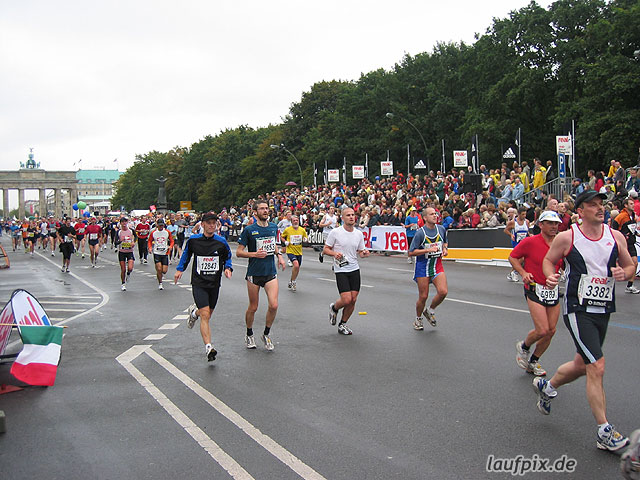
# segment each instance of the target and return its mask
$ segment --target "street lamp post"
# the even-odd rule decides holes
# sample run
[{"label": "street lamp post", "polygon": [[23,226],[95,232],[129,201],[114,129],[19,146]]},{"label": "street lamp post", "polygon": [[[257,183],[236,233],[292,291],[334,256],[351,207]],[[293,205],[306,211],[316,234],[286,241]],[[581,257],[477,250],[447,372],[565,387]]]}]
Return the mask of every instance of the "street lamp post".
[{"label": "street lamp post", "polygon": [[300,187],[302,190],[303,184],[303,179],[302,170],[299,162],[295,155],[289,150],[285,147],[285,145],[281,143],[280,145],[271,144],[269,148],[276,149],[281,149],[285,151],[291,155],[294,159],[296,162],[299,169],[300,177]]},{"label": "street lamp post", "polygon": [[[409,125],[413,127],[420,137],[423,143],[424,149],[425,157],[427,157],[427,169],[428,175],[430,172],[430,161],[428,157],[427,151],[427,147],[426,142],[423,136],[419,130],[412,122],[405,118],[399,115],[397,116],[402,120],[406,121]],[[394,113],[389,112],[385,114],[386,118],[393,119],[395,115]]]}]

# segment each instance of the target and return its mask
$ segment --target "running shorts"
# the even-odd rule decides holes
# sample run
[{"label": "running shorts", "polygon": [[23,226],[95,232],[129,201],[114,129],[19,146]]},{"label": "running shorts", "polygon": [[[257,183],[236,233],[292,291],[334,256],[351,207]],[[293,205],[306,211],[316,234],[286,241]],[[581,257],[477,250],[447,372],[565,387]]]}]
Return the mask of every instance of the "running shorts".
[{"label": "running shorts", "polygon": [[135,261],[135,258],[133,252],[118,252],[119,263],[120,262],[125,262],[129,260],[134,261]]},{"label": "running shorts", "polygon": [[554,301],[541,300],[536,293],[535,285],[528,285],[530,286],[525,286],[524,290],[524,294],[525,298],[529,299],[535,303],[542,305],[546,307],[551,307],[555,306],[559,304],[559,297]]},{"label": "running shorts", "polygon": [[289,253],[287,255],[290,261],[293,262],[297,260],[300,266],[302,263],[302,255],[296,255]]},{"label": "running shorts", "polygon": [[160,263],[163,265],[168,266],[168,264],[169,260],[168,255],[161,255],[155,254],[153,255],[154,259],[154,263]]},{"label": "running shorts", "polygon": [[338,289],[339,293],[343,293],[353,291],[359,292],[361,284],[360,271],[359,269],[351,272],[343,272],[335,273],[336,278],[336,282]]},{"label": "running shorts", "polygon": [[70,242],[61,242],[59,248],[60,252],[62,253],[63,257],[65,260],[69,260],[74,250],[74,245]]},{"label": "running shorts", "polygon": [[89,245],[92,246],[98,245],[100,241],[99,239],[94,239],[96,240],[88,240]]},{"label": "running shorts", "polygon": [[218,300],[219,292],[219,286],[212,288],[205,288],[197,286],[192,286],[192,292],[195,303],[198,309],[205,307],[209,307],[212,311],[215,308]]},{"label": "running shorts", "polygon": [[246,280],[255,285],[260,286],[258,287],[263,287],[269,282],[277,278],[277,275],[270,275],[266,276],[245,276]]},{"label": "running shorts", "polygon": [[580,354],[586,364],[594,363],[598,360],[603,357],[602,348],[607,330],[610,314],[599,314],[583,312],[575,312],[569,314],[563,315],[564,321],[574,341],[578,354]]},{"label": "running shorts", "polygon": [[76,239],[79,241],[83,240],[85,235],[76,235]]},{"label": "running shorts", "polygon": [[637,257],[637,250],[635,244],[629,244],[628,243],[627,248],[631,257]]},{"label": "running shorts", "polygon": [[431,265],[431,272],[428,271],[430,262],[429,260],[425,261],[420,261],[416,260],[415,270],[414,275],[414,281],[418,278],[427,277],[433,279],[435,279],[439,274],[444,273],[444,270],[442,262],[442,258],[436,258],[435,265]]}]

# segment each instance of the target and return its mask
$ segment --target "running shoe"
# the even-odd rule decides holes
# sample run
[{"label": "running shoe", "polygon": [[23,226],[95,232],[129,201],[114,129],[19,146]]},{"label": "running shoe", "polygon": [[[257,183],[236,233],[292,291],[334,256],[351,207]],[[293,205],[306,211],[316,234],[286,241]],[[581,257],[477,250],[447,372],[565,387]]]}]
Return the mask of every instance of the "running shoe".
[{"label": "running shoe", "polygon": [[433,313],[429,312],[429,308],[424,308],[426,309],[422,312],[424,316],[432,327],[436,327],[437,325],[436,319],[435,316],[435,312]]},{"label": "running shoe", "polygon": [[637,480],[640,476],[640,428],[631,433],[630,438],[630,446],[622,455],[620,465],[623,477],[628,480]]},{"label": "running shoe", "polygon": [[256,345],[254,335],[246,335],[245,338],[246,348],[249,349],[256,349]]},{"label": "running shoe", "polygon": [[66,273],[69,273],[70,271],[69,267],[66,267]]},{"label": "running shoe", "polygon": [[51,255],[53,257],[55,257],[55,254],[52,250]]},{"label": "running shoe", "polygon": [[85,258],[85,254],[83,253],[81,256],[82,260],[83,259]]},{"label": "running shoe", "polygon": [[288,289],[292,289],[292,282],[289,282],[288,285]]},{"label": "running shoe", "polygon": [[323,263],[323,254],[321,253],[319,253],[319,262],[322,263]]},{"label": "running shoe", "polygon": [[164,290],[163,285],[162,283],[159,283],[158,288],[160,290]]},{"label": "running shoe", "polygon": [[131,271],[127,271],[126,276],[126,280],[125,278],[126,283],[129,283],[131,278]]},{"label": "running shoe", "polygon": [[516,344],[516,350],[517,354],[516,357],[516,361],[518,366],[523,369],[527,369],[529,364],[528,359],[528,354],[530,353],[522,348],[523,341],[518,340]]},{"label": "running shoe", "polygon": [[287,263],[289,267],[293,267],[293,265],[290,259],[289,261],[288,259]]},{"label": "running shoe", "polygon": [[539,362],[534,362],[536,363],[529,362],[527,365],[526,370],[527,372],[532,374],[536,376],[546,376],[547,374],[546,369],[542,368]]},{"label": "running shoe", "polygon": [[211,344],[207,344],[205,347],[207,359],[208,362],[214,361],[218,352],[215,349]]},{"label": "running shoe", "polygon": [[407,263],[410,264],[414,263],[413,262],[412,257],[408,257],[407,259]]},{"label": "running shoe", "polygon": [[124,291],[126,291],[126,284],[123,283],[121,286],[121,290]]},{"label": "running shoe", "polygon": [[65,273],[65,267],[62,267],[61,270],[62,273]]},{"label": "running shoe", "polygon": [[330,305],[329,316],[329,320],[331,324],[332,325],[336,325],[337,321],[337,313],[334,309],[334,303],[333,303],[331,304]]},{"label": "running shoe", "polygon": [[557,392],[556,391],[554,396],[550,396],[543,391],[548,383],[548,381],[540,377],[535,377],[532,383],[532,385],[539,398],[536,405],[541,414],[550,415],[550,403],[552,398],[556,398]]},{"label": "running shoe", "polygon": [[97,264],[93,263],[91,264],[92,268],[95,268],[97,266],[95,265]]},{"label": "running shoe", "polygon": [[192,304],[188,307],[188,311],[187,328],[192,329],[194,325],[198,318],[196,311],[197,311],[197,308],[195,304],[196,303]]},{"label": "running shoe", "polygon": [[424,326],[423,321],[421,317],[417,317],[414,322],[413,324],[413,328],[416,330],[424,330]]},{"label": "running shoe", "polygon": [[271,351],[275,350],[274,349],[274,345],[272,342],[272,341],[268,335],[262,335],[261,338],[265,346],[266,350]]},{"label": "running shoe", "polygon": [[625,289],[625,293],[638,294],[640,294],[640,289],[634,286],[627,286]]},{"label": "running shoe", "polygon": [[297,286],[296,281],[293,281],[291,284],[291,288],[293,292],[296,292],[297,290]]},{"label": "running shoe", "polygon": [[338,333],[344,335],[352,335],[353,332],[352,331],[346,324],[347,323],[340,323],[338,327]]},{"label": "running shoe", "polygon": [[613,451],[617,451],[624,447],[629,443],[629,439],[618,432],[613,425],[609,424],[604,430],[602,434],[598,430],[597,439],[597,448],[604,450]]}]

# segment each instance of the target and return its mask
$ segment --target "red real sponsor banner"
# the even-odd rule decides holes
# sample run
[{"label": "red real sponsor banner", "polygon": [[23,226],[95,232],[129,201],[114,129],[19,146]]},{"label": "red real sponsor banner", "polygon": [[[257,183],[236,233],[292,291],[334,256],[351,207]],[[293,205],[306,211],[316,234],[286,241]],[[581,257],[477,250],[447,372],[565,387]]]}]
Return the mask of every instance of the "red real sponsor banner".
[{"label": "red real sponsor banner", "polygon": [[360,229],[363,234],[366,248],[371,250],[404,253],[408,251],[409,246],[405,228],[396,226],[377,226],[373,227]]}]

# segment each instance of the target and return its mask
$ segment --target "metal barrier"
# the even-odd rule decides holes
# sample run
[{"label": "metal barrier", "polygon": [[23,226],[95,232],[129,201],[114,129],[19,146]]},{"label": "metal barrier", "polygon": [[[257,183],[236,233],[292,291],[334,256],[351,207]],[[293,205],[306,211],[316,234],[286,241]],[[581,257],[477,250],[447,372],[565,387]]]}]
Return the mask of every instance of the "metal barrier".
[{"label": "metal barrier", "polygon": [[570,194],[572,183],[575,177],[566,177],[564,178],[557,178],[550,181],[535,189],[533,189],[516,198],[515,201],[520,205],[523,203],[527,203],[531,204],[534,203],[534,198],[539,198],[543,191],[550,195],[553,194],[558,201],[563,201],[565,192]]}]

